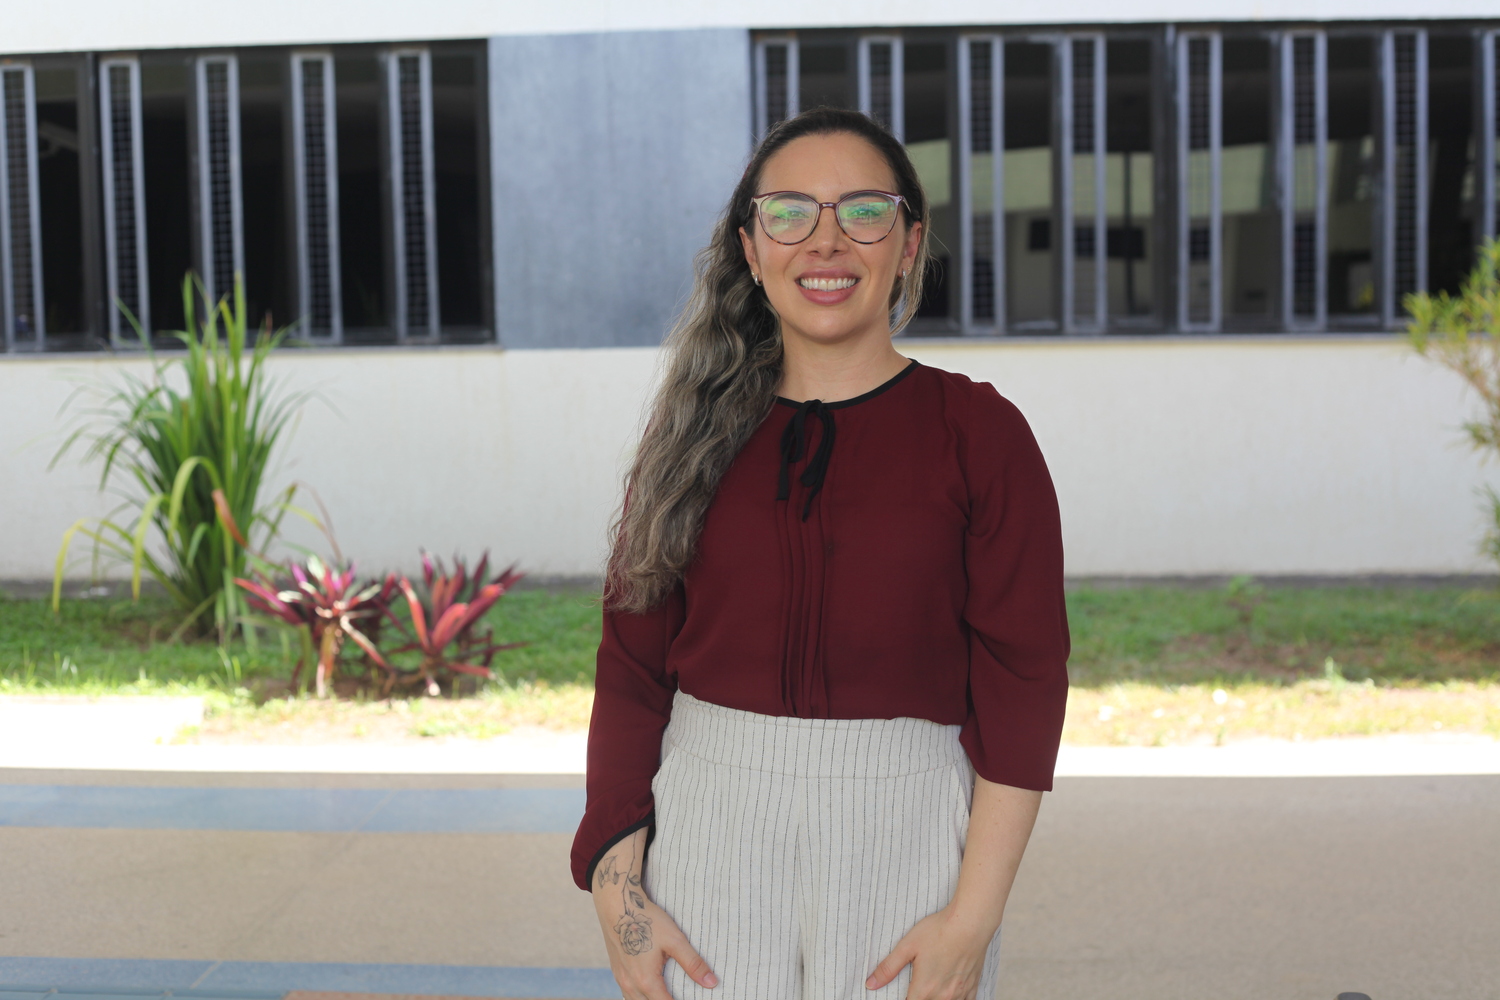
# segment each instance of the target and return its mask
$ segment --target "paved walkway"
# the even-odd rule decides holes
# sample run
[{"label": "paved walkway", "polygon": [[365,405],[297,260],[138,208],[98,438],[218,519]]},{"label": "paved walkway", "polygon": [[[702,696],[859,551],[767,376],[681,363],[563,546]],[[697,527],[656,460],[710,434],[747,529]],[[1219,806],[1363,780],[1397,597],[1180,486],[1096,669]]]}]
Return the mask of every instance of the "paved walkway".
[{"label": "paved walkway", "polygon": [[[570,884],[566,857],[582,799],[580,737],[523,736],[480,744],[401,748],[206,747],[140,745],[129,751],[19,754],[0,737],[0,1000],[35,1000],[44,988],[226,997],[237,991],[266,997],[293,991],[586,1000],[616,998],[589,899]],[[1066,748],[1006,914],[1001,1000],[1329,999],[1357,989],[1375,1000],[1491,1000],[1500,994],[1500,762],[1493,742],[1426,739],[1128,750]]]}]

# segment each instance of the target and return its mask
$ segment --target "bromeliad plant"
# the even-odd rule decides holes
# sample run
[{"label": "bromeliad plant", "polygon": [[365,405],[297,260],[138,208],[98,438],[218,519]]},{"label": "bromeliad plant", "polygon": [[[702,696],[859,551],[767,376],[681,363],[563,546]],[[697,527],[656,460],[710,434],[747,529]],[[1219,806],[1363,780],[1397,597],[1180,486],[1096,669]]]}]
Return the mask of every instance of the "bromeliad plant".
[{"label": "bromeliad plant", "polygon": [[312,556],[302,565],[293,564],[290,569],[295,586],[280,590],[264,572],[257,573],[258,580],[235,578],[235,583],[246,592],[247,602],[275,622],[295,628],[303,637],[303,651],[294,668],[292,682],[294,689],[310,656],[316,660],[315,686],[318,697],[325,697],[337,674],[340,653],[346,638],[358,645],[372,662],[388,671],[393,669],[379,652],[373,640],[359,626],[365,622],[377,623],[386,612],[397,588],[393,573],[384,580],[358,586],[352,564],[342,571]]},{"label": "bromeliad plant", "polygon": [[[486,554],[470,575],[463,560],[455,556],[453,573],[424,553],[422,562],[426,597],[421,596],[408,578],[388,574],[384,580],[357,582],[352,564],[342,571],[313,557],[289,568],[291,583],[279,587],[265,570],[256,570],[255,579],[236,578],[235,583],[246,592],[246,600],[263,615],[246,617],[251,624],[290,627],[301,636],[302,651],[291,678],[295,688],[307,661],[316,661],[316,694],[324,698],[339,673],[340,654],[350,640],[364,653],[366,672],[376,680],[382,697],[388,697],[399,687],[437,696],[445,685],[451,690],[460,675],[494,679],[491,663],[496,653],[525,643],[494,643],[492,627],[479,631],[478,622],[523,574],[510,567],[490,579]],[[386,653],[379,650],[381,625],[390,621],[407,641]],[[396,614],[397,594],[405,598],[406,620]],[[417,653],[415,665],[402,655]]]},{"label": "bromeliad plant", "polygon": [[475,628],[485,614],[524,574],[516,571],[513,564],[489,580],[487,552],[470,575],[462,558],[455,556],[453,573],[424,552],[421,559],[428,600],[423,601],[407,578],[403,576],[399,585],[408,607],[409,625],[388,611],[387,616],[409,639],[391,653],[419,652],[421,657],[417,668],[406,670],[387,666],[381,693],[388,695],[396,685],[423,687],[428,695],[438,695],[441,683],[453,684],[458,674],[494,679],[490,665],[496,652],[519,647],[525,643],[494,644],[492,627],[481,634]]},{"label": "bromeliad plant", "polygon": [[[83,411],[85,423],[70,435],[51,461],[54,466],[81,438],[89,441],[84,460],[102,460],[101,493],[119,476],[127,481],[126,502],[103,518],[81,518],[64,533],[53,580],[53,609],[59,610],[62,583],[70,543],[78,533],[93,539],[95,564],[102,557],[129,564],[133,594],[138,598],[143,571],[153,577],[173,599],[182,618],[177,632],[207,633],[215,624],[222,644],[244,608],[233,580],[247,572],[247,540],[263,548],[278,534],[281,518],[290,509],[295,485],[262,502],[263,478],[287,424],[306,394],[278,394],[267,376],[265,362],[287,333],[266,326],[255,336],[248,327],[243,282],[236,274],[232,301],[207,302],[200,322],[195,311],[194,280],[190,273],[182,287],[186,330],[174,334],[187,350],[164,358],[153,352],[149,331],[135,330],[153,370],[146,380],[124,371],[120,385],[100,388],[101,401]],[[237,539],[216,515],[215,492],[250,539]]]}]

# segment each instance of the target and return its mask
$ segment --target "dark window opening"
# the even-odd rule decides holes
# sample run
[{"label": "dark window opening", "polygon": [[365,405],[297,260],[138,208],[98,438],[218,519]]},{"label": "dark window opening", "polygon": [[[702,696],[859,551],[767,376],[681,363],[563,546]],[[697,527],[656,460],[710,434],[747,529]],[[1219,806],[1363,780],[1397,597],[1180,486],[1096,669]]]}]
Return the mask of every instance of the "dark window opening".
[{"label": "dark window opening", "polygon": [[294,251],[290,242],[290,199],[286,181],[290,163],[285,145],[287,124],[283,122],[288,68],[285,56],[241,56],[239,66],[244,276],[249,322],[259,327],[269,315],[273,328],[292,323],[292,296]]},{"label": "dark window opening", "polygon": [[1221,198],[1223,307],[1226,327],[1263,330],[1271,319],[1280,275],[1281,220],[1276,201],[1276,170],[1272,123],[1271,42],[1263,38],[1224,38],[1222,45],[1222,105]]},{"label": "dark window opening", "polygon": [[[185,275],[194,268],[188,112],[189,67],[183,56],[144,56],[140,63],[142,104],[142,148],[150,318],[155,334],[181,330],[185,327],[182,286]],[[128,343],[135,340],[134,330],[122,329],[122,339]],[[174,337],[161,338],[164,346],[180,344]]]},{"label": "dark window opening", "polygon": [[481,55],[474,53],[433,53],[431,60],[439,296],[439,314],[444,331],[455,338],[487,337],[484,319],[489,255],[483,245],[485,203],[480,172],[484,107],[480,85],[485,77]]},{"label": "dark window opening", "polygon": [[1107,264],[1108,309],[1111,319],[1148,318],[1152,313],[1156,253],[1152,236],[1156,162],[1152,139],[1152,45],[1149,40],[1110,40],[1106,46],[1106,167],[1107,257],[1118,262]]},{"label": "dark window opening", "polygon": [[1327,224],[1327,307],[1329,315],[1375,321],[1377,309],[1373,250],[1374,242],[1376,145],[1373,127],[1378,82],[1372,37],[1330,37],[1327,42],[1328,89],[1327,102],[1328,207]]},{"label": "dark window opening", "polygon": [[346,340],[372,342],[395,340],[389,325],[385,256],[388,228],[382,169],[383,131],[381,66],[374,53],[352,53],[335,57],[335,72],[342,298]]},{"label": "dark window opening", "polygon": [[82,144],[79,111],[80,74],[76,66],[35,69],[37,165],[43,288],[43,329],[48,342],[60,335],[88,333],[90,324],[86,310],[84,265],[85,259],[81,158]]},{"label": "dark window opening", "polygon": [[[922,42],[906,44],[903,51],[905,141],[928,198],[931,224],[930,239],[933,266],[928,275],[917,317],[926,320],[945,320],[953,315],[954,289],[949,279],[951,248],[959,245],[958,219],[951,194],[952,178],[949,108],[950,75],[947,42]],[[929,326],[930,331],[946,330],[946,323]]]},{"label": "dark window opening", "polygon": [[822,106],[851,109],[856,107],[855,89],[853,83],[852,60],[849,46],[844,44],[805,44],[799,45],[799,103],[802,111]]},{"label": "dark window opening", "polygon": [[1428,43],[1429,88],[1428,101],[1429,142],[1428,289],[1456,294],[1473,261],[1478,210],[1472,146],[1473,118],[1473,39],[1466,35],[1430,35]]},{"label": "dark window opening", "polygon": [[1007,326],[1016,331],[1041,331],[1057,329],[1056,280],[1051,221],[1055,210],[1053,140],[1053,47],[1043,43],[1009,42],[1004,45],[1003,102],[1004,186],[1004,229]]}]

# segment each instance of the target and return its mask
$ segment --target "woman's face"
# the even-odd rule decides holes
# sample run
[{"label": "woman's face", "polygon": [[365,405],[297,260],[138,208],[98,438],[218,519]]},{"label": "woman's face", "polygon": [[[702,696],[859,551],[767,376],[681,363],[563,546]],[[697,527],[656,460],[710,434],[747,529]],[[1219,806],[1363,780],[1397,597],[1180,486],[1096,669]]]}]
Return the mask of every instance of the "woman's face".
[{"label": "woman's face", "polygon": [[[755,216],[739,230],[748,264],[762,282],[768,299],[781,320],[783,336],[828,343],[889,334],[889,294],[901,273],[913,263],[920,239],[920,223],[908,224],[904,206],[893,231],[880,242],[865,244],[850,239],[839,226],[832,209],[822,210],[813,233],[800,243],[785,245],[769,239]],[[756,194],[780,191],[801,191],[822,203],[837,202],[843,195],[862,190],[896,191],[896,179],[882,155],[866,139],[847,133],[803,136],[789,143],[765,162]]]}]

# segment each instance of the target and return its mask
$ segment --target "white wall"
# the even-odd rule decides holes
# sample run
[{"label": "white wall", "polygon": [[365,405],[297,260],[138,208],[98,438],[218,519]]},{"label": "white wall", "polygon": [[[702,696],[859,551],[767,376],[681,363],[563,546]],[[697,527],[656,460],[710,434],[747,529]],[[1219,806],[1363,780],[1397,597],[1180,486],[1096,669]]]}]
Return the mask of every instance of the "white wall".
[{"label": "white wall", "polygon": [[[1069,574],[1297,574],[1474,572],[1490,569],[1473,551],[1483,526],[1474,492],[1483,471],[1457,435],[1467,409],[1457,379],[1406,352],[1395,339],[1275,339],[902,344],[920,360],[992,382],[1020,406],[1035,428],[1059,489]],[[316,388],[339,412],[318,401],[308,405],[273,484],[298,478],[314,485],[332,510],[342,547],[368,570],[413,566],[418,548],[476,553],[485,547],[537,574],[596,573],[621,469],[657,362],[652,348],[520,351],[451,348],[425,351],[363,350],[286,352],[274,367],[289,386]],[[44,469],[62,434],[57,409],[77,377],[98,378],[143,364],[104,357],[0,358],[0,578],[48,578],[62,531],[76,517],[102,510],[91,475],[70,462],[50,473]]]},{"label": "white wall", "polygon": [[205,4],[194,0],[52,0],[42,3],[7,2],[0,45],[10,53],[85,50],[412,40],[578,32],[696,28],[761,28],[1232,21],[1304,21],[1421,18],[1495,18],[1494,0],[1222,0],[1208,5],[1197,0],[1139,0],[1129,5],[1100,0],[855,0],[827,0],[814,4],[793,0],[560,0],[545,4],[513,0],[431,0],[422,4],[393,0],[260,0],[252,11],[240,3]]}]

